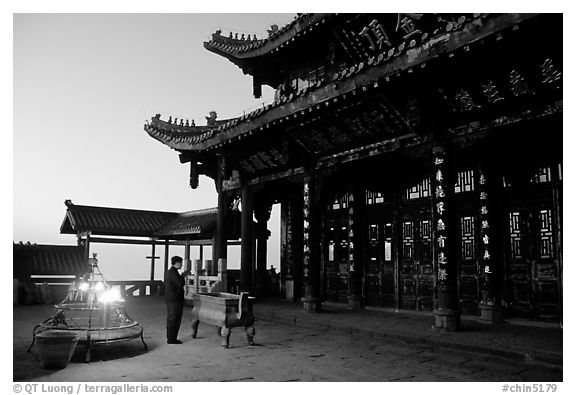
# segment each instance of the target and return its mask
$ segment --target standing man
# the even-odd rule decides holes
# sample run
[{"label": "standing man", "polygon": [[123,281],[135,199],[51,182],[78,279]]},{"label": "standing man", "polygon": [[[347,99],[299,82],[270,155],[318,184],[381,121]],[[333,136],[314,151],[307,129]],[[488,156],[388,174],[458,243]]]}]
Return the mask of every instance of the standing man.
[{"label": "standing man", "polygon": [[184,301],[184,289],[185,282],[184,278],[189,272],[185,272],[180,275],[179,271],[182,267],[183,263],[182,257],[178,256],[172,256],[171,261],[172,266],[165,274],[164,280],[165,292],[165,298],[167,309],[167,344],[183,344],[180,340],[177,339],[182,318]]}]

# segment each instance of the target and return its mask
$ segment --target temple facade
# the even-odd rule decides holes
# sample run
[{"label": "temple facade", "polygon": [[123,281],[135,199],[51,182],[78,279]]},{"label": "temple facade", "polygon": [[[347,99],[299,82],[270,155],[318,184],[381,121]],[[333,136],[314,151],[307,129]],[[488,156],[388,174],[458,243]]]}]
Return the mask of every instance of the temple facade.
[{"label": "temple facade", "polygon": [[179,153],[181,162],[190,166],[190,186],[197,188],[199,173],[214,178],[218,196],[214,259],[226,258],[225,222],[230,212],[241,207],[241,289],[256,293],[261,289],[266,263],[267,224],[273,203],[281,203],[281,295],[302,304],[304,311],[317,312],[324,301],[345,303],[356,310],[368,306],[433,312],[437,329],[458,330],[461,314],[474,315],[489,324],[515,318],[562,323],[562,60],[562,14],[298,14],[288,26],[271,28],[267,38],[215,32],[204,48],[228,59],[253,79],[254,96],[260,97],[262,84],[276,89],[274,102],[239,118],[219,120],[213,112],[204,126],[156,115],[144,126],[146,133]]}]

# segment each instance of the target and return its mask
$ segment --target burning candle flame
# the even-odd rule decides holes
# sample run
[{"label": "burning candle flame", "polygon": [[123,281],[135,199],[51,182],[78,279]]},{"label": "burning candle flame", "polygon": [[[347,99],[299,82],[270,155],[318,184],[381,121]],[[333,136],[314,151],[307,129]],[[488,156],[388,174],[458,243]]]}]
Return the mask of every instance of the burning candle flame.
[{"label": "burning candle flame", "polygon": [[100,295],[99,300],[100,303],[110,303],[120,301],[124,300],[122,298],[119,290],[115,288],[112,288],[105,291]]}]

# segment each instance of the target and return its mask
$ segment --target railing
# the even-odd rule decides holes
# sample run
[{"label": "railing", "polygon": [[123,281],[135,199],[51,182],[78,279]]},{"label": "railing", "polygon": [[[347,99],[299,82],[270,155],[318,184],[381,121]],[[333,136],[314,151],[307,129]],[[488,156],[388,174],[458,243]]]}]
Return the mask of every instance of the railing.
[{"label": "railing", "polygon": [[[125,296],[144,296],[149,295],[158,296],[163,294],[164,285],[162,281],[157,280],[153,281],[147,280],[115,280],[111,281],[106,281],[106,283],[112,286],[118,286],[122,295]],[[139,294],[135,295],[136,291]]]}]

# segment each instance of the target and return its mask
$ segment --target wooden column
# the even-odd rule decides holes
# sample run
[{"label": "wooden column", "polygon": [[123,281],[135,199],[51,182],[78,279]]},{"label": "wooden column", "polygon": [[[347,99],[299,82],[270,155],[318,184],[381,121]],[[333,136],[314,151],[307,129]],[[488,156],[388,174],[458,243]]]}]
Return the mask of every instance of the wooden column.
[{"label": "wooden column", "polygon": [[501,321],[499,278],[504,275],[504,255],[496,253],[502,249],[498,242],[501,238],[498,219],[503,215],[500,205],[502,201],[502,190],[501,177],[497,175],[496,169],[486,163],[481,163],[477,171],[477,191],[479,199],[479,235],[480,239],[479,246],[481,276],[481,288],[482,296],[479,305],[479,321],[487,323],[497,323]]},{"label": "wooden column", "polygon": [[187,271],[191,271],[192,267],[190,257],[190,246],[189,241],[187,238],[185,242],[184,261],[184,270]]},{"label": "wooden column", "polygon": [[87,232],[83,232],[78,234],[78,236],[79,240],[82,236],[85,236],[85,240],[84,251],[85,261],[87,266],[90,258],[90,244],[91,232],[89,231]]},{"label": "wooden column", "polygon": [[267,241],[270,234],[267,227],[271,212],[271,205],[260,203],[254,210],[255,217],[257,221],[256,230],[257,249],[256,254],[256,296],[266,295],[267,291],[266,283],[267,285]]},{"label": "wooden column", "polygon": [[216,220],[216,228],[214,242],[213,261],[217,263],[219,259],[227,259],[227,236],[225,220],[227,215],[228,209],[228,198],[225,192],[219,191],[218,194],[218,206]]},{"label": "wooden column", "polygon": [[156,246],[154,238],[152,241],[151,262],[151,264],[150,281],[154,281],[155,263],[156,256],[155,255],[155,248]]},{"label": "wooden column", "polygon": [[165,240],[165,244],[164,269],[164,273],[166,273],[169,268],[169,240]]},{"label": "wooden column", "polygon": [[362,288],[364,271],[363,248],[363,243],[365,239],[363,221],[365,206],[365,190],[358,185],[354,184],[350,194],[349,205],[349,220],[348,229],[349,235],[348,239],[349,245],[349,286],[347,295],[349,307],[354,310],[361,310],[364,306],[364,301],[362,297]]},{"label": "wooden column", "polygon": [[434,193],[433,205],[434,213],[435,258],[435,265],[437,269],[437,295],[435,312],[435,328],[448,331],[454,331],[460,329],[460,313],[458,305],[456,255],[457,242],[456,225],[457,217],[454,205],[454,182],[453,171],[444,147],[438,146],[433,149],[433,166],[432,185]]},{"label": "wooden column", "polygon": [[303,310],[306,312],[319,312],[321,305],[319,296],[320,292],[319,273],[320,275],[320,223],[319,208],[316,200],[317,194],[317,175],[313,172],[312,174],[305,176],[303,187],[303,213],[304,217],[303,224],[303,271],[304,295],[301,299],[303,303]]},{"label": "wooden column", "polygon": [[252,282],[253,270],[252,271],[253,260],[253,193],[247,185],[242,188],[241,203],[242,210],[241,215],[241,264],[240,283],[241,291],[248,292],[253,292],[253,286]]},{"label": "wooden column", "polygon": [[228,212],[228,195],[223,190],[222,185],[226,176],[226,162],[225,157],[221,155],[217,155],[217,162],[218,169],[216,181],[216,187],[218,195],[218,203],[216,221],[216,229],[214,237],[213,254],[213,262],[217,262],[221,259],[227,259],[227,235],[225,222]]}]

